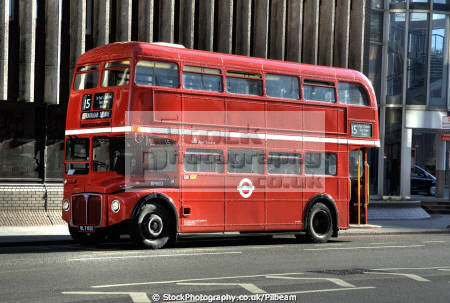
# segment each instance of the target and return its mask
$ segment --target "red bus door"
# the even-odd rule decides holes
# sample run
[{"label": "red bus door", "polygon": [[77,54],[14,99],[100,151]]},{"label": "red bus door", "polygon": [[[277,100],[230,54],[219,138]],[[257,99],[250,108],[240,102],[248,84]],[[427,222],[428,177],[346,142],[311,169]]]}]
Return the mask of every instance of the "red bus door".
[{"label": "red bus door", "polygon": [[367,150],[361,149],[354,149],[349,154],[349,184],[350,204],[349,208],[350,216],[350,224],[367,224],[367,216],[368,194],[368,172],[369,168],[367,162]]}]

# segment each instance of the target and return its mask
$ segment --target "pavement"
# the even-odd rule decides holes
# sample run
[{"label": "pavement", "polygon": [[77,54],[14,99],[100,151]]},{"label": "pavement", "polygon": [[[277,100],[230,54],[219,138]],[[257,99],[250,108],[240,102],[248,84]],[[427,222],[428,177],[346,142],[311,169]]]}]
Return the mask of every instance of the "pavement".
[{"label": "pavement", "polygon": [[[421,207],[421,200],[397,201],[372,200],[368,209],[368,224],[357,225],[353,223],[348,230],[341,230],[340,235],[394,234],[417,233],[450,233],[450,214],[430,214]],[[0,244],[14,244],[36,242],[72,241],[67,227],[60,218],[59,213],[42,214],[31,213],[13,214],[22,218],[14,222],[30,222],[28,217],[31,217],[31,224],[38,224],[31,226],[5,226],[10,224],[11,220],[6,224],[0,224]],[[38,216],[45,216],[47,219],[43,221],[34,219]],[[3,214],[3,217],[8,217],[8,214]],[[433,198],[427,198],[429,202]]]}]

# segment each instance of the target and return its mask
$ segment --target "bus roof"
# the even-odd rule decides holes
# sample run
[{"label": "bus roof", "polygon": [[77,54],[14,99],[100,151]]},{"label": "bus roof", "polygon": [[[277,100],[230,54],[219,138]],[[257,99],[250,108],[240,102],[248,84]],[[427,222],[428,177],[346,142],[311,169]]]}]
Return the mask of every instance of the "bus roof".
[{"label": "bus roof", "polygon": [[199,64],[207,66],[215,65],[218,67],[225,66],[230,69],[234,67],[244,71],[283,73],[298,75],[305,77],[311,76],[315,79],[322,77],[329,79],[347,80],[367,82],[367,78],[361,73],[355,70],[298,63],[268,59],[250,57],[183,48],[176,45],[160,44],[141,42],[117,42],[90,50],[79,57],[77,64],[80,65],[98,62],[100,57],[104,61],[121,59],[133,57],[146,56],[186,62],[193,64]]}]

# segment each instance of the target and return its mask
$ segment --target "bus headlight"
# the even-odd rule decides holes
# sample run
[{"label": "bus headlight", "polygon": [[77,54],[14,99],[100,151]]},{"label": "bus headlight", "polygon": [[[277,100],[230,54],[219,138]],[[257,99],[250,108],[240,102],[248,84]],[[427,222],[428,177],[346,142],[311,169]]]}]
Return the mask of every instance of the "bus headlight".
[{"label": "bus headlight", "polygon": [[113,200],[111,203],[111,209],[114,213],[118,213],[120,210],[120,201],[118,200]]},{"label": "bus headlight", "polygon": [[62,203],[62,207],[64,211],[69,211],[70,207],[70,201],[68,199],[64,199]]}]

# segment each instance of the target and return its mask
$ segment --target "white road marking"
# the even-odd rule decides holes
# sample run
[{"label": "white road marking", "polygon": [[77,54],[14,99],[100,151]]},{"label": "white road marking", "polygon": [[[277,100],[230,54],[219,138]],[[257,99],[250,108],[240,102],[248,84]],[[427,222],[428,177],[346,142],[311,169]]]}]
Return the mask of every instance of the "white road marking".
[{"label": "white road marking", "polygon": [[62,292],[62,294],[65,294],[70,295],[68,294],[77,295],[129,295],[134,303],[149,303],[151,302],[146,293],[144,292],[88,292],[76,291],[72,291],[70,292]]},{"label": "white road marking", "polygon": [[361,290],[374,289],[377,287],[353,287],[349,288],[345,288],[331,289],[309,290],[304,291],[300,291],[286,292],[273,294],[275,295],[279,295],[298,294],[319,293],[324,292],[326,292],[345,291],[350,290]]},{"label": "white road marking", "polygon": [[332,247],[320,248],[308,249],[304,249],[304,251],[317,251],[336,250],[349,250],[368,249],[376,249],[395,248],[408,248],[423,247],[426,245],[407,245],[403,246],[397,245],[394,245],[390,246],[377,246],[357,247]]},{"label": "white road marking", "polygon": [[441,268],[439,269],[436,270],[445,271],[450,271],[450,268]]},{"label": "white road marking", "polygon": [[342,287],[346,287],[350,288],[357,287],[341,279],[335,278],[309,278],[297,277],[279,276],[275,276],[269,275],[265,277],[267,278],[280,279],[302,280],[326,280],[335,284]]},{"label": "white road marking", "polygon": [[200,253],[191,253],[173,254],[169,254],[161,255],[163,254],[153,255],[146,255],[124,256],[111,256],[97,257],[77,258],[69,259],[69,261],[81,261],[102,260],[123,259],[147,258],[169,257],[178,257],[183,256],[181,257],[190,256],[194,256],[215,255],[220,255],[237,254],[241,254],[242,252],[233,251],[231,252],[222,252]]},{"label": "white road marking", "polygon": [[255,285],[251,283],[177,283],[177,285],[183,285],[202,286],[239,286],[254,294],[261,294],[266,293],[265,291],[259,288]]},{"label": "white road marking", "polygon": [[375,270],[383,271],[390,270],[428,270],[441,269],[450,268],[450,266],[439,266],[435,267],[422,267],[404,268],[384,268],[372,269]]},{"label": "white road marking", "polygon": [[440,240],[431,240],[427,241],[421,241],[424,243],[446,243],[446,241]]},{"label": "white road marking", "polygon": [[397,273],[378,272],[363,272],[366,274],[373,274],[388,275],[392,275],[403,276],[416,281],[423,282],[430,282],[430,280],[426,279],[415,274]]},{"label": "white road marking", "polygon": [[143,282],[116,284],[104,285],[90,286],[93,288],[101,288],[120,287],[129,286],[146,285],[163,284],[180,283],[196,281],[209,281],[213,280],[232,279],[245,278],[264,277],[268,275],[272,276],[289,275],[295,275],[304,274],[302,273],[280,273],[278,274],[265,274],[253,275],[231,276],[216,277],[208,278],[199,278],[189,279],[175,280],[163,281]]}]

